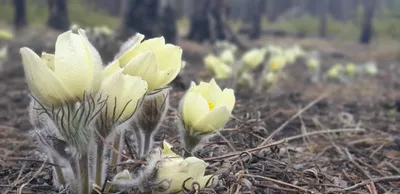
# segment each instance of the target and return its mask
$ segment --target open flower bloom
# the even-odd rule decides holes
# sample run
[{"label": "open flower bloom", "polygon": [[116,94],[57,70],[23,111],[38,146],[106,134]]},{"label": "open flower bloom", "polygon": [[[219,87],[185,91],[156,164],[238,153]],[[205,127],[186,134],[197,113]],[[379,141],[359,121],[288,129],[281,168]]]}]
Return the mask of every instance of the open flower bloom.
[{"label": "open flower bloom", "polygon": [[310,58],[307,62],[307,67],[311,69],[311,70],[315,70],[315,69],[319,68],[319,61],[316,59],[311,58],[311,60]]},{"label": "open flower bloom", "polygon": [[203,188],[212,182],[211,180],[213,176],[211,175],[204,176],[205,174],[205,170],[208,165],[205,161],[195,157],[189,157],[185,159],[179,156],[172,152],[171,147],[168,143],[164,142],[164,149],[162,152],[162,159],[159,167],[156,173],[155,181],[159,183],[157,190],[164,193],[173,193],[182,192],[183,186],[188,189],[191,189],[192,182],[198,182],[200,186],[199,189]]},{"label": "open flower bloom", "polygon": [[33,95],[42,103],[48,106],[57,106],[66,102],[74,102],[82,99],[85,94],[93,94],[98,91],[102,77],[102,64],[100,56],[96,50],[89,42],[83,30],[78,30],[79,35],[68,31],[59,35],[56,42],[54,55],[44,53],[41,58],[29,48],[25,47],[20,49],[22,57],[25,76],[29,87]]},{"label": "open flower bloom", "polygon": [[213,132],[223,127],[229,119],[233,108],[235,103],[235,98],[233,89],[227,89],[221,90],[213,78],[209,83],[202,82],[198,85],[193,83],[183,99],[180,110],[185,129],[189,134],[208,134]]},{"label": "open flower bloom", "polygon": [[118,121],[122,121],[129,118],[134,112],[136,108],[138,102],[144,95],[147,91],[147,83],[139,77],[135,76],[125,75],[122,74],[121,70],[120,70],[106,77],[101,86],[102,95],[106,95],[107,99],[107,106],[103,110],[107,117],[108,118],[115,122]]},{"label": "open flower bloom", "polygon": [[224,50],[220,55],[220,58],[224,63],[228,65],[232,65],[233,64],[235,59],[233,51],[229,49]]},{"label": "open flower bloom", "polygon": [[249,51],[248,51],[243,55],[242,60],[246,66],[250,68],[254,68],[258,66],[264,61],[266,50],[264,49],[253,49]]},{"label": "open flower bloom", "polygon": [[268,63],[269,69],[270,71],[275,72],[282,70],[285,66],[286,64],[286,60],[284,56],[282,55],[275,55],[277,56],[272,56],[269,61]]},{"label": "open flower bloom", "polygon": [[176,78],[182,67],[182,50],[180,47],[170,44],[165,44],[165,39],[161,37],[151,39],[141,42],[145,37],[139,33],[133,40],[130,40],[122,46],[123,53],[118,57],[119,65],[122,69],[124,74],[128,74],[132,76],[138,76],[147,82],[149,91],[162,88]]}]

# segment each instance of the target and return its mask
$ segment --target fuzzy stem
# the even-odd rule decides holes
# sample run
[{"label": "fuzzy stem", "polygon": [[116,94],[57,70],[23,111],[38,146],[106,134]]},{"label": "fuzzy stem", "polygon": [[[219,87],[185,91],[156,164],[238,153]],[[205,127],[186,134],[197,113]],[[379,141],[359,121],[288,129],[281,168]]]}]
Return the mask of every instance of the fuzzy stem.
[{"label": "fuzzy stem", "polygon": [[88,194],[90,193],[89,188],[90,188],[89,181],[89,176],[88,159],[88,155],[86,154],[82,154],[81,158],[79,160],[79,166],[81,177],[81,194]]},{"label": "fuzzy stem", "polygon": [[[121,151],[121,139],[122,135],[119,133],[118,132],[115,136],[113,144],[113,148],[116,150]],[[111,150],[112,153],[111,166],[116,166],[119,161],[120,157],[119,153],[118,153],[113,150]]]},{"label": "fuzzy stem", "polygon": [[237,61],[237,62],[233,64],[232,79],[231,77],[230,85],[229,83],[230,88],[235,89],[237,84],[237,82],[240,76],[240,71],[242,70],[243,66],[243,62],[241,61]]},{"label": "fuzzy stem", "polygon": [[200,143],[202,139],[203,138],[194,135],[188,134],[190,133],[185,133],[184,136],[182,136],[184,144],[186,150],[193,154]]},{"label": "fuzzy stem", "polygon": [[104,143],[101,141],[100,140],[97,146],[97,153],[96,158],[97,156],[96,163],[96,169],[95,173],[96,179],[96,184],[101,187],[103,182],[102,183],[103,169],[104,149]]},{"label": "fuzzy stem", "polygon": [[269,70],[268,66],[268,62],[264,62],[262,67],[262,71],[256,84],[255,92],[258,93],[259,93],[263,90],[264,86],[264,81],[265,77]]},{"label": "fuzzy stem", "polygon": [[[57,182],[61,185],[65,185],[66,183],[65,177],[63,173],[62,168],[59,166],[54,166],[53,169],[55,173]],[[49,154],[51,158],[51,161],[55,164],[59,165],[60,163],[58,159],[56,157],[52,156]]]},{"label": "fuzzy stem", "polygon": [[151,149],[153,145],[153,133],[151,132],[146,131],[142,131],[141,133],[142,145],[140,145],[140,152],[139,156],[142,157],[146,156],[149,152]]}]

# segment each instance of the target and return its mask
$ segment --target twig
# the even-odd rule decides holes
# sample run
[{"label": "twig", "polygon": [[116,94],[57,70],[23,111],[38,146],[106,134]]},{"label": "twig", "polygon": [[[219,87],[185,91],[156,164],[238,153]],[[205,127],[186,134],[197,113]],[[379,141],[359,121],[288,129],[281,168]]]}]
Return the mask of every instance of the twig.
[{"label": "twig", "polygon": [[365,180],[352,186],[342,189],[333,189],[329,191],[332,192],[341,192],[354,190],[358,188],[369,184],[373,182],[375,183],[379,182],[383,182],[388,181],[386,182],[400,181],[400,175],[396,176],[389,176],[376,178],[372,178],[368,180]]},{"label": "twig", "polygon": [[45,162],[43,162],[43,164],[41,166],[30,179],[20,186],[17,191],[18,194],[22,194],[23,188],[28,184],[39,175],[44,168],[44,167],[46,164],[47,158]]},{"label": "twig", "polygon": [[274,179],[271,178],[258,175],[248,174],[243,174],[243,176],[248,177],[264,179],[264,180],[271,181],[275,183],[283,185],[294,188],[301,191],[309,193],[312,193],[312,191],[310,191],[301,187],[288,183],[284,182]]},{"label": "twig", "polygon": [[249,152],[249,153],[257,151],[270,147],[278,145],[307,136],[318,135],[328,133],[348,132],[357,132],[364,131],[364,129],[336,129],[332,130],[329,130],[312,132],[307,134],[298,135],[287,138],[277,141],[271,143],[266,145],[260,146],[242,151],[240,151],[224,155],[220,156],[212,157],[203,159],[206,161],[211,161],[221,159],[225,159],[227,158],[232,159],[244,152]]},{"label": "twig", "polygon": [[46,165],[57,166],[61,166],[53,163],[40,160],[32,159],[25,158],[15,157],[8,157],[3,160],[5,161],[23,161],[32,162],[45,163]]},{"label": "twig", "polygon": [[279,132],[284,129],[284,127],[290,123],[290,122],[296,118],[301,114],[323,99],[327,96],[327,93],[326,93],[322,95],[315,100],[310,103],[309,104],[294,115],[288,120],[284,123],[277,129],[268,136],[259,146],[260,147],[266,145],[268,142],[270,140]]}]

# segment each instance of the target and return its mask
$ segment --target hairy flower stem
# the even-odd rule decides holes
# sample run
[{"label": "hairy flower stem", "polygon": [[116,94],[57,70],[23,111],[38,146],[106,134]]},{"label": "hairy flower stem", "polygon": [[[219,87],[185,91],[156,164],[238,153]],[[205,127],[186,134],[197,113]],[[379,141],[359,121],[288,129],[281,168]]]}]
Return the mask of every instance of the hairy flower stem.
[{"label": "hairy flower stem", "polygon": [[192,155],[196,150],[196,149],[200,143],[202,139],[202,137],[197,136],[189,134],[189,133],[184,132],[184,135],[182,135],[182,141],[184,144],[185,149],[191,153]]},{"label": "hairy flower stem", "polygon": [[[56,179],[58,183],[58,184],[62,185],[66,185],[66,180],[61,166],[54,166],[53,169],[55,173]],[[51,158],[51,162],[55,164],[60,165],[60,161],[55,157],[50,154],[49,154]]]},{"label": "hairy flower stem", "polygon": [[101,187],[103,182],[102,178],[103,174],[104,158],[104,143],[101,141],[99,141],[97,147],[96,164],[96,169],[95,174],[96,178],[95,181],[97,185]]},{"label": "hairy flower stem", "polygon": [[[117,153],[123,150],[120,148],[122,147],[121,143],[121,139],[123,136],[122,131],[121,133],[117,133],[115,136],[113,144],[113,149],[115,150],[111,150],[112,155],[111,162],[111,166],[113,166],[117,165],[120,159],[120,155],[121,154]],[[118,152],[115,151],[116,149]]]},{"label": "hairy flower stem", "polygon": [[79,167],[81,176],[81,194],[88,194],[92,192],[90,191],[89,190],[90,187],[89,182],[89,175],[88,160],[88,156],[85,152],[85,154],[82,154],[79,160]]},{"label": "hairy flower stem", "polygon": [[[263,63],[262,70],[261,74],[260,75],[258,80],[257,81],[255,91],[256,93],[260,93],[263,90],[264,86],[264,81],[265,77],[267,74],[269,69],[268,67],[268,63],[266,62],[267,63]],[[267,57],[268,59],[268,56]]]},{"label": "hairy flower stem", "polygon": [[139,156],[141,157],[145,157],[149,152],[151,149],[153,145],[153,133],[148,131],[142,131],[141,134],[141,139],[142,145],[140,145],[140,152]]},{"label": "hairy flower stem", "polygon": [[232,77],[230,82],[229,85],[230,88],[235,89],[240,76],[242,72],[241,72],[243,67],[243,63],[242,61],[238,61],[233,64],[233,66]]}]

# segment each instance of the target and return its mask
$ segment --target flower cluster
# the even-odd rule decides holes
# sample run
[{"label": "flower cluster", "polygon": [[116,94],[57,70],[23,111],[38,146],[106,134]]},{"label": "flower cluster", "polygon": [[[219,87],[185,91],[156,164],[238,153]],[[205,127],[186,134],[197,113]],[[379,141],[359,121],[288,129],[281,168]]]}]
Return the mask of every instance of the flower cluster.
[{"label": "flower cluster", "polygon": [[[132,176],[130,172],[125,170],[119,173],[110,183],[124,189],[144,184],[149,180],[153,183],[160,183],[159,187],[150,187],[155,191],[161,188],[167,192],[177,192],[189,187],[195,180],[203,189],[212,175],[204,176],[206,164],[203,160],[195,157],[182,158],[165,146],[160,158],[154,160],[150,153],[154,148],[153,137],[157,133],[169,107],[169,89],[167,85],[177,76],[184,65],[181,47],[166,43],[163,37],[145,40],[143,35],[137,34],[122,45],[120,51],[112,62],[105,67],[98,52],[92,45],[83,30],[78,29],[76,33],[69,31],[63,33],[57,38],[54,55],[43,52],[40,57],[32,50],[25,47],[20,49],[26,79],[32,95],[30,110],[31,123],[35,127],[37,140],[52,162],[60,165],[54,167],[54,182],[60,185],[69,185],[73,193],[90,193],[93,189],[102,188],[107,176],[107,164],[116,165],[123,155],[123,140],[127,139],[127,130],[134,133],[137,157],[143,159],[148,159],[151,169],[146,171],[155,173],[140,173],[149,176],[145,179]],[[223,127],[228,121],[235,103],[234,91],[230,89],[221,90],[215,81],[211,79],[210,83],[201,82],[198,86],[193,83],[182,100],[179,111],[182,142],[186,149],[192,152],[201,145],[204,139]],[[177,172],[177,177],[171,177],[170,171]],[[229,62],[229,53],[227,53],[224,60]]]}]

